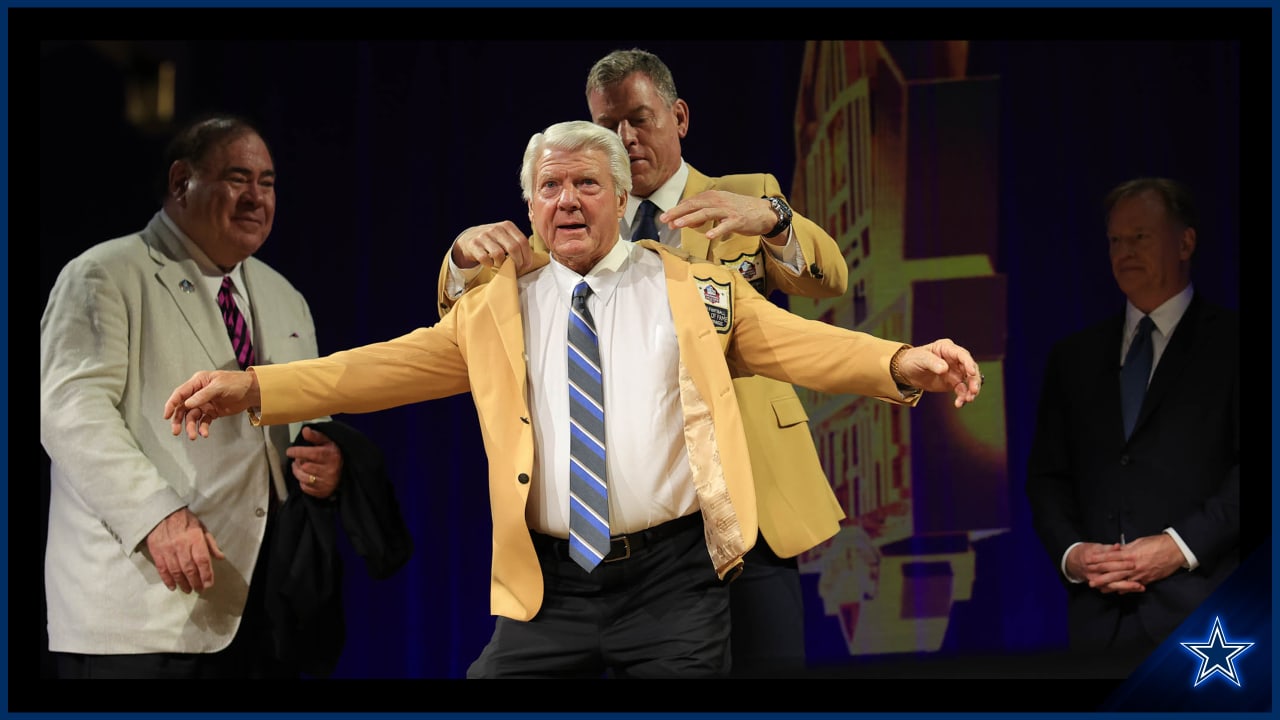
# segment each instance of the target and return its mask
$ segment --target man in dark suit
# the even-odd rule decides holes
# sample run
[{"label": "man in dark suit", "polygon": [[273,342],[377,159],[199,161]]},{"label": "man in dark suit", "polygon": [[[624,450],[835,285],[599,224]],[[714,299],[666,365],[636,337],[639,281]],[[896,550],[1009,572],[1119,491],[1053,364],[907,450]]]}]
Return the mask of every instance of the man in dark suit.
[{"label": "man in dark suit", "polygon": [[[1105,655],[1130,668],[1163,641],[1239,564],[1241,543],[1239,488],[1240,422],[1239,327],[1237,314],[1196,295],[1191,279],[1191,261],[1197,245],[1196,218],[1188,191],[1177,182],[1161,178],[1140,178],[1120,184],[1106,197],[1105,208],[1113,276],[1128,300],[1124,313],[1061,340],[1051,352],[1039,407],[1037,428],[1029,460],[1027,487],[1035,528],[1067,588],[1069,640],[1073,651]],[[1125,400],[1125,376],[1139,367],[1130,402]],[[1143,344],[1151,351],[1142,361]]]}]

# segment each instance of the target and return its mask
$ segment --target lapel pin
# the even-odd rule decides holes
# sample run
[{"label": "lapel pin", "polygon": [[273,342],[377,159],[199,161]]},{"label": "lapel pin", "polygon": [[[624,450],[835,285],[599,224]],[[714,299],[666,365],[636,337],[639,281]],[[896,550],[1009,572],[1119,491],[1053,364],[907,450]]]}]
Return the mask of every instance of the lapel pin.
[{"label": "lapel pin", "polygon": [[179,285],[182,291],[189,294],[194,292],[194,287],[190,280],[184,278],[184,279],[180,281]]}]

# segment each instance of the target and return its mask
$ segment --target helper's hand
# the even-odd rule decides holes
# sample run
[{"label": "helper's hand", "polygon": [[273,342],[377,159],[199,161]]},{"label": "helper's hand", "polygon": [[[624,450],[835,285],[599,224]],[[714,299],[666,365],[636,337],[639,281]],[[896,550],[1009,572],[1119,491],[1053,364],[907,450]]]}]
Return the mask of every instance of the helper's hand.
[{"label": "helper's hand", "polygon": [[509,256],[515,261],[517,270],[523,270],[531,260],[532,254],[529,238],[511,221],[503,221],[495,223],[475,226],[466,229],[455,238],[450,255],[452,261],[459,269],[468,269],[480,265],[496,268]]},{"label": "helper's hand", "polygon": [[[778,217],[771,203],[764,199],[721,190],[706,190],[683,200],[656,218],[674,228],[697,227],[712,221],[715,227],[707,231],[706,236],[709,240],[714,240],[732,233],[749,236],[761,236],[777,226]],[[781,243],[785,243],[787,235],[780,232]]]}]

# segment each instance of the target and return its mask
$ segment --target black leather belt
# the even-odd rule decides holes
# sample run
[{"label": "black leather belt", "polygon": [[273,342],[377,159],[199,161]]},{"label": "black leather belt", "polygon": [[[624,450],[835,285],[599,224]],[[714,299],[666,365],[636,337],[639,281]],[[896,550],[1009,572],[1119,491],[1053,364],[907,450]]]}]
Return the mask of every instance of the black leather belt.
[{"label": "black leather belt", "polygon": [[[695,513],[636,532],[612,537],[610,551],[603,559],[604,564],[628,559],[634,554],[673,536],[702,526],[702,516],[700,512]],[[562,558],[568,558],[568,539],[555,538],[532,530],[531,534],[536,545],[553,550]]]}]

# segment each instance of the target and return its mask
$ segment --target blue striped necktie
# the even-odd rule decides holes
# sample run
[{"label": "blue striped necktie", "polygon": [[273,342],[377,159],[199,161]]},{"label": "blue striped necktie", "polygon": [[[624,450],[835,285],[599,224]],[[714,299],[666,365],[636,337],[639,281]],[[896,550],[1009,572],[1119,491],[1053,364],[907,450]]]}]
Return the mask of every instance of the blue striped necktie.
[{"label": "blue striped necktie", "polygon": [[247,323],[238,308],[233,297],[233,284],[230,276],[224,276],[217,298],[217,303],[222,312],[222,316],[228,332],[239,367],[243,370],[252,365],[256,364],[256,356],[253,348]]},{"label": "blue striped necktie", "polygon": [[570,557],[588,572],[596,567],[608,552],[610,547],[608,492],[606,473],[605,426],[600,358],[595,324],[585,302],[592,291],[583,280],[574,288],[568,325],[568,368],[570,423]]}]

